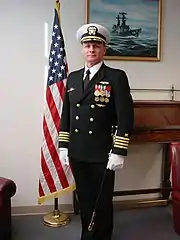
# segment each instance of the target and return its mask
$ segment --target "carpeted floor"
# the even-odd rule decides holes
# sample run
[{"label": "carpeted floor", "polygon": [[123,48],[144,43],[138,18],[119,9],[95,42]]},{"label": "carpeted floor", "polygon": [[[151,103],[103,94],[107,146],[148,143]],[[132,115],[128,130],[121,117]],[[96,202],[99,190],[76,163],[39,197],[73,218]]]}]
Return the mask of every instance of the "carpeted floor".
[{"label": "carpeted floor", "polygon": [[[127,210],[116,211],[114,218],[114,235],[112,240],[179,240],[180,238],[174,231],[173,226],[171,207],[152,207],[150,208]],[[33,216],[13,216],[13,240],[80,240],[80,227],[79,216],[75,215],[71,215],[71,221],[69,225],[59,228],[53,228],[44,226],[42,222],[42,216],[38,215]]]}]

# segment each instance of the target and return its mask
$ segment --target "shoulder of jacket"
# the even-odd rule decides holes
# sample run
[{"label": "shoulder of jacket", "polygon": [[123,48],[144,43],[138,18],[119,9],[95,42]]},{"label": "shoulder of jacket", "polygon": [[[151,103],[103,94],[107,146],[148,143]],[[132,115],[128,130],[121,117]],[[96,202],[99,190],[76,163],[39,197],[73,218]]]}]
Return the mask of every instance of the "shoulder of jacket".
[{"label": "shoulder of jacket", "polygon": [[108,66],[106,66],[107,71],[110,73],[124,74],[125,74],[125,71],[122,69],[113,68]]},{"label": "shoulder of jacket", "polygon": [[106,72],[108,80],[114,85],[114,84],[116,85],[118,84],[119,86],[123,84],[123,85],[125,84],[126,85],[128,81],[128,76],[124,70],[122,69],[113,68],[108,66],[106,66]]},{"label": "shoulder of jacket", "polygon": [[77,75],[84,69],[82,67],[81,69],[75,70],[71,72],[70,72],[68,76],[72,76]]}]

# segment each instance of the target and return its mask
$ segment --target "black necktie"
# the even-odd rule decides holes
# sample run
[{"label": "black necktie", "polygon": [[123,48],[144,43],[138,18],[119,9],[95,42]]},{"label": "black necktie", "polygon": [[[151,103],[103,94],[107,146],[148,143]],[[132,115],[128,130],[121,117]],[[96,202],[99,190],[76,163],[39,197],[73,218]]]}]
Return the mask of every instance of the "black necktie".
[{"label": "black necktie", "polygon": [[84,90],[85,90],[90,80],[90,72],[89,68],[86,72],[86,76],[84,80],[83,81],[83,86]]}]

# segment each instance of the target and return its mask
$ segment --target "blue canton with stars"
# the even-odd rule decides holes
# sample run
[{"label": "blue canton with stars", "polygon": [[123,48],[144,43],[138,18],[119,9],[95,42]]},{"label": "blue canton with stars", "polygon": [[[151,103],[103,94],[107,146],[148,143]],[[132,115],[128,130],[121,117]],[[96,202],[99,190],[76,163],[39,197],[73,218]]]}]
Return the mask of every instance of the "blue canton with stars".
[{"label": "blue canton with stars", "polygon": [[55,12],[53,27],[52,36],[50,53],[49,58],[49,64],[48,77],[47,86],[49,86],[51,85],[67,78],[66,59],[65,46],[62,31],[60,27],[58,15],[56,9]]}]

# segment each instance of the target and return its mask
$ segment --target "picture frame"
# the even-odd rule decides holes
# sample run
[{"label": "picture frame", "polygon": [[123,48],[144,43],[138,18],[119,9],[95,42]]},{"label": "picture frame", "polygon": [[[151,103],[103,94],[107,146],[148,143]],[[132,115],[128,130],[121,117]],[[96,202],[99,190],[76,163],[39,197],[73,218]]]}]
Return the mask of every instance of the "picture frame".
[{"label": "picture frame", "polygon": [[110,41],[107,45],[107,50],[104,59],[109,60],[118,60],[141,61],[161,61],[161,56],[162,14],[162,0],[86,0],[85,13],[86,20],[85,18],[86,23],[97,23],[102,25],[106,27],[110,32]]}]

